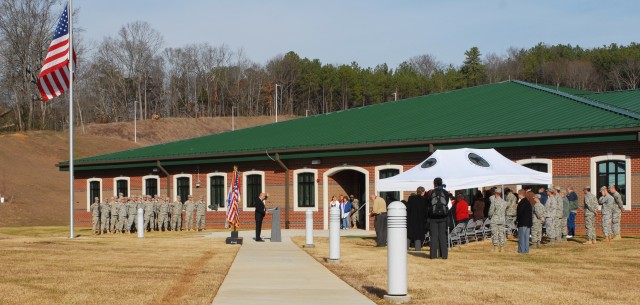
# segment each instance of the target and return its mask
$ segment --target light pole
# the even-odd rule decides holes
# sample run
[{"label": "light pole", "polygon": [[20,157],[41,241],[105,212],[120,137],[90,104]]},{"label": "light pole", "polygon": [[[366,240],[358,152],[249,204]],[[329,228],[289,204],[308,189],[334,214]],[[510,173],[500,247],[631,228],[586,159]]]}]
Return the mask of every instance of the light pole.
[{"label": "light pole", "polygon": [[308,114],[309,110],[305,110],[305,117],[308,117]]},{"label": "light pole", "polygon": [[396,91],[391,93],[394,97],[394,101],[397,101],[397,89]]},{"label": "light pole", "polygon": [[236,130],[235,129],[234,113],[234,108],[235,110],[236,106],[232,106],[232,131]]},{"label": "light pole", "polygon": [[136,103],[137,105],[138,101],[134,101],[134,142],[137,143],[137,108]]},{"label": "light pole", "polygon": [[275,97],[275,121],[278,122],[278,87],[281,87],[281,85],[277,84],[275,84],[276,88]]}]

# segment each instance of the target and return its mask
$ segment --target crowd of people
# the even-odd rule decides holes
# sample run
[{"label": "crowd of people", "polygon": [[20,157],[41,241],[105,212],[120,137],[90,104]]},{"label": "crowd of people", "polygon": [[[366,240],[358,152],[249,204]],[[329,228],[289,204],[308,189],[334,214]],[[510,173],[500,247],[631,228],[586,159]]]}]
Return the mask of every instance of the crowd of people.
[{"label": "crowd of people", "polygon": [[[481,223],[488,219],[491,230],[491,236],[494,252],[503,252],[507,238],[518,237],[518,253],[529,253],[530,246],[540,247],[545,236],[545,244],[551,244],[573,238],[576,230],[575,218],[579,208],[578,196],[571,186],[564,188],[558,186],[538,189],[536,193],[529,187],[514,192],[509,189],[492,188],[483,193],[479,191],[472,197],[473,202],[470,206],[468,196],[463,193],[453,195],[446,191],[441,178],[435,178],[432,190],[426,191],[424,187],[419,187],[405,202],[407,209],[407,230],[408,246],[413,246],[419,252],[428,235],[431,259],[448,257],[449,234],[458,224]],[[592,193],[590,187],[584,187],[584,212],[587,241],[583,244],[596,244],[596,216],[601,205],[602,220],[601,224],[605,242],[620,239],[620,222],[624,201],[617,186],[611,185],[607,187],[601,187],[599,197]],[[378,246],[384,246],[386,242],[386,208],[385,201],[373,194],[371,198],[373,204],[369,212],[375,219],[374,224],[376,231]]]},{"label": "crowd of people", "polygon": [[137,212],[139,208],[143,208],[143,228],[147,231],[177,231],[206,230],[206,205],[202,197],[197,201],[193,201],[193,196],[189,195],[187,200],[183,203],[179,200],[171,202],[168,197],[157,196],[136,196],[124,197],[121,192],[117,198],[111,197],[107,202],[101,202],[97,196],[89,207],[92,217],[92,234],[100,235],[110,233],[130,234],[137,231]]},{"label": "crowd of people", "polygon": [[344,195],[337,196],[333,195],[330,202],[330,207],[338,207],[340,211],[340,220],[341,218],[340,226],[341,230],[347,230],[351,228],[356,228],[361,226],[360,219],[360,203],[358,199],[353,195],[348,196]]}]

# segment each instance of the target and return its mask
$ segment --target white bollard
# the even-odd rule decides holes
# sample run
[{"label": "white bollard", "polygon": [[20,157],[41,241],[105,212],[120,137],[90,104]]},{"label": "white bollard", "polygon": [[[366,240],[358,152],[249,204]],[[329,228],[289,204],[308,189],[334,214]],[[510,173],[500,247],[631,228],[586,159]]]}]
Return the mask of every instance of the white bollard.
[{"label": "white bollard", "polygon": [[387,240],[388,262],[388,286],[387,295],[384,295],[384,299],[398,304],[410,301],[410,298],[407,294],[407,233],[406,220],[407,216],[406,207],[402,202],[394,201],[387,207]]},{"label": "white bollard", "polygon": [[330,233],[329,240],[330,238],[329,253],[329,257],[326,262],[332,263],[336,263],[340,262],[340,209],[336,206],[330,208],[330,218],[329,216],[330,223],[329,225],[330,229]]},{"label": "white bollard", "polygon": [[306,244],[303,246],[306,248],[314,248],[315,246],[313,242],[313,211],[307,209],[306,214]]},{"label": "white bollard", "polygon": [[137,213],[137,232],[138,238],[144,238],[144,223],[143,218],[144,211],[142,208],[138,208]]}]

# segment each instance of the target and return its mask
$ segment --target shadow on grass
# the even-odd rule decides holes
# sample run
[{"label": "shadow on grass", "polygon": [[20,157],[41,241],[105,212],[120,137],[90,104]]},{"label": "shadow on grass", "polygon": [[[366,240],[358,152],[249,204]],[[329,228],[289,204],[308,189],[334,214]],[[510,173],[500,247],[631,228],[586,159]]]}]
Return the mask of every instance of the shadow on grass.
[{"label": "shadow on grass", "polygon": [[367,292],[376,296],[379,298],[383,298],[387,291],[383,289],[378,287],[368,286],[363,286],[362,288],[367,291]]},{"label": "shadow on grass", "polygon": [[424,252],[415,252],[409,251],[408,254],[413,256],[423,258],[427,258],[427,259],[431,256],[428,253]]}]

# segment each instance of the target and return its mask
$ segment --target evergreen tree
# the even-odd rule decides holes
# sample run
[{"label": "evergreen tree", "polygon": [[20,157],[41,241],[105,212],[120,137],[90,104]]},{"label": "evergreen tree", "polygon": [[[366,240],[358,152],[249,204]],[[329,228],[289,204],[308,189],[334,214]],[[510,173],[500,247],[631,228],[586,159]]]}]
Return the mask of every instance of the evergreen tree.
[{"label": "evergreen tree", "polygon": [[471,49],[465,52],[466,58],[460,71],[466,83],[466,86],[475,86],[483,83],[485,74],[485,67],[480,58],[481,54],[477,47],[472,47]]}]

